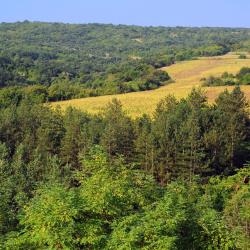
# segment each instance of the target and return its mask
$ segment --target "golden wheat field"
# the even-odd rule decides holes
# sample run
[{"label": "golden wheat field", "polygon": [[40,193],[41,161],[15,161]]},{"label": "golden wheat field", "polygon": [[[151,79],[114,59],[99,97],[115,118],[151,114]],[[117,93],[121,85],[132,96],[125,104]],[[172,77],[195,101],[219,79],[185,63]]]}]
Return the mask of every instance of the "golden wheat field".
[{"label": "golden wheat field", "polygon": [[[213,57],[205,57],[190,61],[179,62],[168,67],[162,68],[162,70],[166,70],[175,82],[157,89],[148,91],[130,93],[96,97],[92,97],[51,103],[52,107],[60,106],[63,110],[70,106],[92,113],[97,113],[104,109],[107,104],[114,98],[119,99],[127,113],[133,117],[139,116],[144,113],[152,114],[155,109],[158,102],[163,98],[170,94],[175,96],[178,98],[186,97],[193,87],[199,87],[201,83],[200,79],[211,75],[218,76],[226,71],[230,73],[236,73],[244,66],[250,67],[250,59],[238,59],[239,55],[232,53],[226,54],[228,55]],[[205,91],[209,102],[213,102],[220,92],[224,90],[225,88],[232,89],[232,87],[209,87],[203,88]],[[250,99],[250,86],[242,86],[242,89],[245,93],[249,101]],[[249,54],[247,58],[250,58]]]}]

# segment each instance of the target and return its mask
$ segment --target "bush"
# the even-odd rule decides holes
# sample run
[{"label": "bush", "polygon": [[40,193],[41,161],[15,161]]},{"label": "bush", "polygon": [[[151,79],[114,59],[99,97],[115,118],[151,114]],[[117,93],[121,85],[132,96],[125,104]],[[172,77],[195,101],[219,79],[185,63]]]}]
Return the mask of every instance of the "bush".
[{"label": "bush", "polygon": [[247,56],[244,54],[240,54],[239,57],[239,59],[247,59]]}]

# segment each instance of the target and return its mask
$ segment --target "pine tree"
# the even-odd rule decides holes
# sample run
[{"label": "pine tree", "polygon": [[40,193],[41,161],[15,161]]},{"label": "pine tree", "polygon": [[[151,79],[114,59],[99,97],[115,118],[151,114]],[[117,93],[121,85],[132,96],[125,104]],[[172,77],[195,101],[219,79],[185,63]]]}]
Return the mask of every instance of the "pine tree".
[{"label": "pine tree", "polygon": [[169,96],[162,101],[161,101],[157,107],[156,112],[154,117],[153,130],[153,134],[155,138],[156,142],[157,152],[158,178],[161,184],[163,185],[171,179],[176,171],[176,165],[177,149],[178,145],[177,138],[179,124],[177,119],[178,113],[177,111],[179,102],[172,96]]},{"label": "pine tree", "polygon": [[205,94],[199,90],[193,89],[187,99],[187,104],[189,111],[187,119],[183,121],[182,128],[183,139],[181,147],[183,151],[183,156],[182,162],[184,163],[182,171],[184,176],[191,182],[195,174],[202,174],[206,169],[206,163],[204,160],[205,155],[204,148],[204,131],[208,129],[207,124],[204,124],[205,111],[207,111],[206,100]]},{"label": "pine tree", "polygon": [[91,142],[89,138],[88,131],[88,126],[89,118],[83,113],[77,110],[70,108],[65,112],[64,119],[64,127],[66,131],[62,140],[61,156],[65,164],[70,164],[75,168],[79,167],[79,163],[78,156],[79,158],[79,153],[84,154],[86,154]]},{"label": "pine tree", "polygon": [[135,159],[143,170],[150,173],[155,174],[155,162],[156,152],[154,141],[154,137],[152,133],[152,123],[151,119],[147,115],[143,115],[142,117],[136,120],[135,124],[136,130],[135,128],[136,133],[135,148],[136,159]]},{"label": "pine tree", "polygon": [[134,147],[134,142],[133,144],[134,137],[134,133],[131,119],[126,115],[122,108],[121,102],[114,98],[111,103],[106,107],[104,114],[104,129],[103,133],[101,137],[101,143],[107,152],[110,158],[111,157],[119,155],[123,155],[127,160],[131,158]]},{"label": "pine tree", "polygon": [[63,121],[62,116],[60,110],[54,110],[56,111],[49,110],[48,111],[43,113],[41,119],[41,123],[39,128],[37,132],[37,140],[39,153],[40,153],[45,159],[48,155],[59,154],[61,145],[61,141],[64,135],[65,131],[63,124]]},{"label": "pine tree", "polygon": [[245,140],[247,132],[247,128],[248,116],[247,110],[248,104],[245,97],[243,92],[240,89],[240,87],[235,87],[233,91],[230,94],[227,90],[220,94],[216,101],[217,118],[215,122],[217,127],[219,128],[220,139],[222,143],[222,157],[224,157],[223,165],[228,168],[223,171],[232,171],[234,167],[234,163],[236,160],[237,153],[240,149],[243,141]]}]

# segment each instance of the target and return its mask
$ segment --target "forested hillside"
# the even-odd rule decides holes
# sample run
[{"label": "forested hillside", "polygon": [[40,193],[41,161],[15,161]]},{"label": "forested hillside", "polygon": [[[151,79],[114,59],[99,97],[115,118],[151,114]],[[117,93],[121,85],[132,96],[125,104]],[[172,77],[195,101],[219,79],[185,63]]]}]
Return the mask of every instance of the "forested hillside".
[{"label": "forested hillside", "polygon": [[248,48],[248,43],[250,39],[250,29],[210,28],[190,28],[178,27],[174,28],[158,27],[142,27],[136,26],[91,24],[81,25],[54,23],[26,22],[13,23],[0,23],[0,87],[13,86],[39,85],[40,91],[46,92],[47,100],[51,101],[98,95],[120,93],[153,89],[168,83],[169,75],[156,69],[181,60],[191,59],[200,56],[211,56],[224,54],[229,51],[242,48]]},{"label": "forested hillside", "polygon": [[[246,96],[238,85],[249,84],[249,51],[250,29],[140,27],[136,26],[88,24],[82,25],[29,22],[0,24],[0,246],[0,250],[76,250],[85,249],[110,250],[125,249],[162,250],[205,250],[209,249],[234,250],[248,250],[250,243],[250,132],[249,106]],[[152,95],[140,99],[137,105],[152,106],[155,112],[139,112],[133,118],[126,112],[120,100],[113,98],[99,113],[91,114],[72,107],[61,109],[44,102],[83,97],[154,89],[175,80],[179,96],[168,95],[164,91],[156,108],[151,104],[160,99],[158,90],[146,92],[154,93],[155,99],[152,103]],[[226,73],[217,79],[223,84],[229,78],[235,81],[230,90],[223,90],[211,104],[202,88],[194,88],[194,81],[207,81],[210,72],[219,73],[226,68],[235,74]],[[235,53],[217,57],[195,60],[196,57],[222,55],[233,50],[244,51],[240,58]],[[161,67],[171,64],[171,77]],[[193,60],[185,63],[175,63],[187,59]]]},{"label": "forested hillside", "polygon": [[250,223],[249,208],[250,204],[249,167],[250,153],[249,148],[249,117],[247,111],[248,106],[243,92],[237,86],[232,92],[224,91],[217,99],[214,105],[208,105],[205,94],[195,88],[186,99],[177,100],[174,96],[168,96],[159,103],[152,119],[147,114],[133,120],[124,112],[121,103],[115,98],[98,117],[69,107],[63,114],[60,110],[53,110],[32,99],[27,99],[11,103],[11,99],[0,99],[5,105],[0,106],[0,249],[54,249],[191,249],[242,249],[247,250],[250,242]]}]

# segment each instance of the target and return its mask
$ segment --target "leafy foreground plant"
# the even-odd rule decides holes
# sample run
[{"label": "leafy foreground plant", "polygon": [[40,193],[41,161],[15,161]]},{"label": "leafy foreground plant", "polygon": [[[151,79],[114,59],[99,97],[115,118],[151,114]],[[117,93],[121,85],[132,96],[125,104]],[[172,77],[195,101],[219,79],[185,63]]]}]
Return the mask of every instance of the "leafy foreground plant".
[{"label": "leafy foreground plant", "polygon": [[20,220],[19,231],[8,234],[3,244],[3,249],[247,249],[249,241],[249,226],[250,221],[249,210],[249,184],[242,181],[250,172],[249,168],[244,168],[235,175],[224,179],[212,178],[207,185],[199,185],[199,179],[193,180],[187,184],[180,181],[175,181],[163,188],[158,186],[150,176],[132,166],[125,165],[121,157],[111,162],[99,147],[95,147],[88,156],[83,158],[81,170],[75,172],[75,186],[71,187],[58,181],[50,182],[37,189],[35,195],[19,214]]}]

